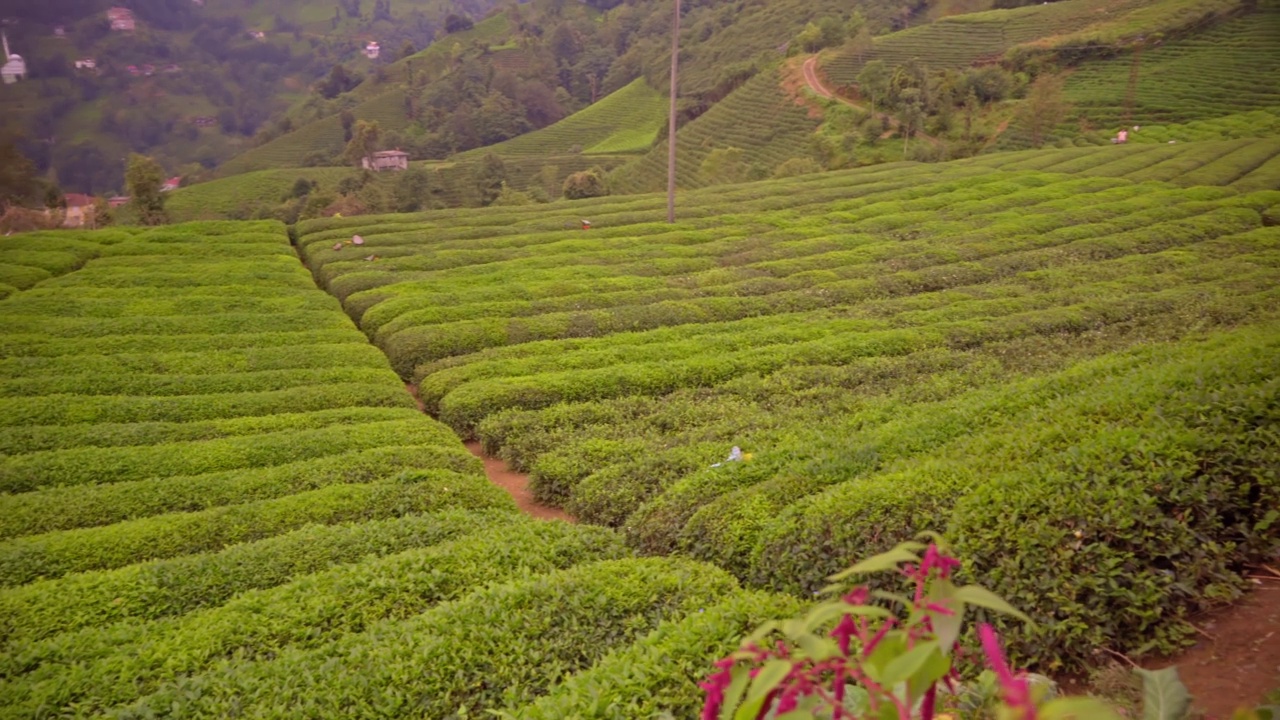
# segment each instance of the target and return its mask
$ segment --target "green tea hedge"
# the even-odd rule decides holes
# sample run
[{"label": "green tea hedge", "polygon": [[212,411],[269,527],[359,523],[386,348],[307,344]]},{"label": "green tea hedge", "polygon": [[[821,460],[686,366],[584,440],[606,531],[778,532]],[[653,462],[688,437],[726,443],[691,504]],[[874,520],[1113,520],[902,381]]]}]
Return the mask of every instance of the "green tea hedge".
[{"label": "green tea hedge", "polygon": [[474,511],[448,509],[396,518],[330,525],[312,525],[263,540],[231,546],[218,551],[136,564],[113,570],[82,573],[0,590],[0,638],[7,642],[36,640],[81,628],[102,627],[130,619],[129,627],[139,627],[142,621],[174,616],[223,604],[232,597],[245,591],[275,587],[298,577],[362,559],[442,542],[468,532],[511,521],[514,505]]},{"label": "green tea hedge", "polygon": [[493,707],[523,704],[544,693],[569,672],[584,669],[613,649],[634,642],[663,621],[680,618],[711,606],[736,590],[736,581],[713,567],[685,560],[652,558],[583,564],[570,569],[486,589],[406,621],[386,623],[314,651],[284,651],[272,662],[228,663],[188,680],[179,680],[117,715],[131,718],[155,712],[174,712],[190,718],[223,717],[231,711],[242,717],[267,717],[287,706],[290,712],[314,716],[373,717],[404,713],[439,718],[464,710],[471,715]]},{"label": "green tea hedge", "polygon": [[481,462],[461,447],[439,446],[389,446],[335,453],[324,457],[267,467],[255,467],[197,475],[162,477],[103,485],[60,487],[13,495],[0,495],[0,539],[110,524],[174,512],[195,512],[223,506],[282,497],[331,485],[370,483],[389,480],[403,471],[427,467],[426,476],[446,480],[461,474],[475,476],[481,473]]},{"label": "green tea hedge", "polygon": [[612,652],[590,668],[570,677],[543,697],[510,713],[511,717],[521,720],[547,719],[606,720],[659,717],[665,714],[675,717],[697,717],[704,701],[704,691],[697,685],[708,673],[709,664],[737,649],[740,637],[748,635],[764,622],[793,616],[801,613],[805,603],[793,597],[753,591],[742,591],[683,619],[664,623],[647,636],[628,647]]},{"label": "green tea hedge", "polygon": [[287,647],[293,652],[325,646],[349,634],[360,633],[384,620],[404,620],[491,583],[524,578],[584,563],[623,558],[628,554],[619,536],[603,529],[511,518],[496,526],[480,527],[456,539],[318,573],[274,589],[242,593],[225,605],[166,621],[142,625],[97,627],[35,643],[9,646],[6,666],[13,669],[0,692],[7,706],[32,708],[75,705],[81,712],[136,700],[177,674],[200,673],[226,658],[238,662],[268,660]]},{"label": "green tea hedge", "polygon": [[95,528],[78,529],[25,537],[0,543],[0,586],[19,585],[43,578],[54,578],[71,573],[114,568],[148,560],[215,550],[236,543],[262,539],[313,523],[326,524],[377,519],[454,507],[473,509],[510,506],[512,501],[506,493],[483,477],[458,475],[444,479],[407,472],[388,482],[330,486],[277,499],[220,507],[200,512],[162,515]]}]

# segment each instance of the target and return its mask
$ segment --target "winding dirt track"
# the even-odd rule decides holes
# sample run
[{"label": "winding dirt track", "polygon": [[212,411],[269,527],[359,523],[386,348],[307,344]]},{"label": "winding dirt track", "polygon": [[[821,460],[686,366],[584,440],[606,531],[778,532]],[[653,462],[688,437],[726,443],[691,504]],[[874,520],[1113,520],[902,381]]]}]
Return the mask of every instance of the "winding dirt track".
[{"label": "winding dirt track", "polygon": [[[802,66],[804,80],[811,91],[825,99],[832,99],[865,112],[866,108],[846,98],[836,94],[823,84],[818,74],[817,67],[818,56],[814,55],[806,59]],[[875,113],[879,117],[888,118],[891,128],[880,136],[880,139],[886,139],[892,136],[899,124],[897,118],[885,113]],[[912,136],[926,141],[939,148],[942,144],[939,139],[918,130]]]},{"label": "winding dirt track", "polygon": [[830,99],[834,97],[833,93],[823,86],[816,72],[816,66],[817,56],[813,56],[805,60],[802,67],[805,80],[810,89],[821,97]]},{"label": "winding dirt track", "polygon": [[538,503],[529,487],[529,479],[527,475],[511,470],[504,460],[485,456],[480,443],[476,441],[470,441],[464,444],[470,452],[483,461],[486,475],[490,481],[502,488],[510,494],[522,512],[538,519],[574,522],[573,518],[563,510]]},{"label": "winding dirt track", "polygon": [[[464,444],[470,453],[482,460],[487,478],[510,494],[521,512],[539,519],[575,522],[574,518],[562,509],[540,504],[534,497],[529,485],[529,479],[527,475],[512,470],[505,461],[484,455],[481,443],[477,441],[469,441]],[[426,413],[426,408],[419,396],[417,387],[413,384],[406,384],[405,389],[414,400],[420,412]]]}]

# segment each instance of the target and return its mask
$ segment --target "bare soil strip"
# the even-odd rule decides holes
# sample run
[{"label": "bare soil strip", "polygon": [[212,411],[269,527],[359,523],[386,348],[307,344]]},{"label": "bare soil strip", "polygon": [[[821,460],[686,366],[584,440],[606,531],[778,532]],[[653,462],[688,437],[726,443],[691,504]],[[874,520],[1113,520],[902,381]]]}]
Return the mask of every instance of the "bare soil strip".
[{"label": "bare soil strip", "polygon": [[1176,665],[1182,680],[1194,697],[1194,705],[1204,710],[1207,720],[1227,720],[1238,707],[1254,707],[1263,701],[1265,695],[1280,688],[1280,577],[1260,580],[1256,590],[1232,606],[1192,619],[1201,636],[1200,642],[1180,656],[1144,665],[1154,668]]},{"label": "bare soil strip", "polygon": [[529,487],[529,479],[527,475],[511,470],[505,461],[484,455],[479,441],[470,441],[464,444],[472,454],[482,459],[486,475],[492,482],[507,491],[512,497],[521,511],[535,518],[547,520],[559,520],[567,522],[574,522],[573,518],[561,509],[540,504],[535,499]]},{"label": "bare soil strip", "polygon": [[[535,518],[547,520],[559,520],[572,523],[576,520],[562,509],[540,504],[534,497],[529,485],[528,475],[512,470],[505,461],[485,455],[478,441],[465,442],[466,449],[483,461],[485,473],[489,480],[509,493],[521,511]],[[406,384],[406,389],[414,399],[420,411],[425,412],[425,407],[418,395],[417,388],[414,384]]]}]

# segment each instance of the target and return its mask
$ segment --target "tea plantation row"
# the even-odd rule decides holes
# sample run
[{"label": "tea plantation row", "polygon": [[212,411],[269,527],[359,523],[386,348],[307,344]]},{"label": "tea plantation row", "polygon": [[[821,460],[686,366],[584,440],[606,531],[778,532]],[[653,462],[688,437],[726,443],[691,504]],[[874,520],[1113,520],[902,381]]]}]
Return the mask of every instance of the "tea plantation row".
[{"label": "tea plantation row", "polygon": [[[924,529],[945,530],[974,561],[968,572],[1032,613],[1042,629],[1022,634],[1018,652],[1047,670],[1087,662],[1098,645],[1133,653],[1174,649],[1188,637],[1187,613],[1237,595],[1243,587],[1234,569],[1280,545],[1272,509],[1280,499],[1276,345],[1280,343],[1280,205],[1274,140],[1242,140],[1005,154],[941,165],[899,164],[686,194],[677,226],[660,224],[662,197],[609,198],[574,205],[597,228],[587,232],[566,230],[556,207],[311,221],[300,226],[298,244],[309,266],[440,419],[531,474],[536,495],[587,521],[620,528],[630,546],[649,554],[679,553],[715,563],[753,586],[809,594],[842,565]],[[333,245],[361,233],[375,263]],[[723,462],[734,444],[753,455],[747,462]]]},{"label": "tea plantation row", "polygon": [[447,427],[421,414],[384,357],[314,283],[277,223],[211,223],[85,233],[40,233],[0,239],[0,254],[18,266],[43,268],[45,275],[1,301],[0,462],[0,718],[277,715],[283,707],[323,715],[441,717],[499,707],[538,716],[539,708],[520,709],[540,698],[558,708],[591,707],[600,699],[590,670],[598,662],[645,668],[650,694],[617,693],[620,703],[687,714],[699,704],[698,670],[755,624],[798,607],[790,597],[745,591],[724,571],[694,560],[635,559],[620,534],[606,528],[534,521],[522,516]]}]

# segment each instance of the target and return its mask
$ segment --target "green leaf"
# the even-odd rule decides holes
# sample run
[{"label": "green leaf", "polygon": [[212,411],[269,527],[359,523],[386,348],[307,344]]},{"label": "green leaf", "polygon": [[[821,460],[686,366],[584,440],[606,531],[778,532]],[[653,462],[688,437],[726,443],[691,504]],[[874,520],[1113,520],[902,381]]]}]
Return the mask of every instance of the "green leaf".
[{"label": "green leaf", "polygon": [[806,628],[811,631],[841,617],[848,612],[849,605],[845,603],[824,603],[813,608],[806,616],[804,622]]},{"label": "green leaf", "polygon": [[834,582],[847,578],[851,575],[878,572],[895,569],[900,564],[904,562],[919,562],[919,556],[913,551],[925,548],[923,544],[912,542],[904,542],[893,549],[867,559],[837,574],[830,576],[828,580]]},{"label": "green leaf", "polygon": [[750,679],[750,669],[747,665],[738,664],[731,668],[731,682],[726,691],[724,700],[718,720],[728,720],[733,717],[734,711],[739,704]]},{"label": "green leaf", "polygon": [[1186,717],[1191,701],[1189,693],[1179,678],[1176,667],[1170,667],[1161,670],[1151,671],[1138,668],[1134,670],[1143,680],[1143,720],[1182,720]]},{"label": "green leaf", "polygon": [[914,676],[939,649],[937,643],[933,641],[921,643],[889,662],[882,675],[882,684],[893,686],[905,681]]},{"label": "green leaf", "polygon": [[878,590],[872,592],[872,596],[881,599],[892,601],[904,607],[911,607],[913,603],[911,599],[903,595],[886,591]]},{"label": "green leaf", "polygon": [[950,615],[936,614],[932,615],[932,625],[941,650],[944,655],[948,656],[958,639],[962,629],[963,621],[964,603],[955,602],[953,606],[954,613]]},{"label": "green leaf", "polygon": [[796,642],[808,657],[815,661],[822,661],[838,654],[838,648],[834,642],[808,633],[795,637]]},{"label": "green leaf", "polygon": [[1015,617],[1034,627],[1034,622],[1027,616],[994,593],[977,585],[969,585],[954,591],[954,599],[965,603],[987,608],[1001,613]]},{"label": "green leaf", "polygon": [[1037,716],[1039,720],[1123,720],[1122,716],[1117,713],[1112,707],[1094,698],[1072,697],[1054,700],[1041,707]]},{"label": "green leaf", "polygon": [[783,681],[792,668],[791,663],[784,660],[774,659],[766,662],[760,669],[752,683],[746,699],[748,703],[763,698]]}]

